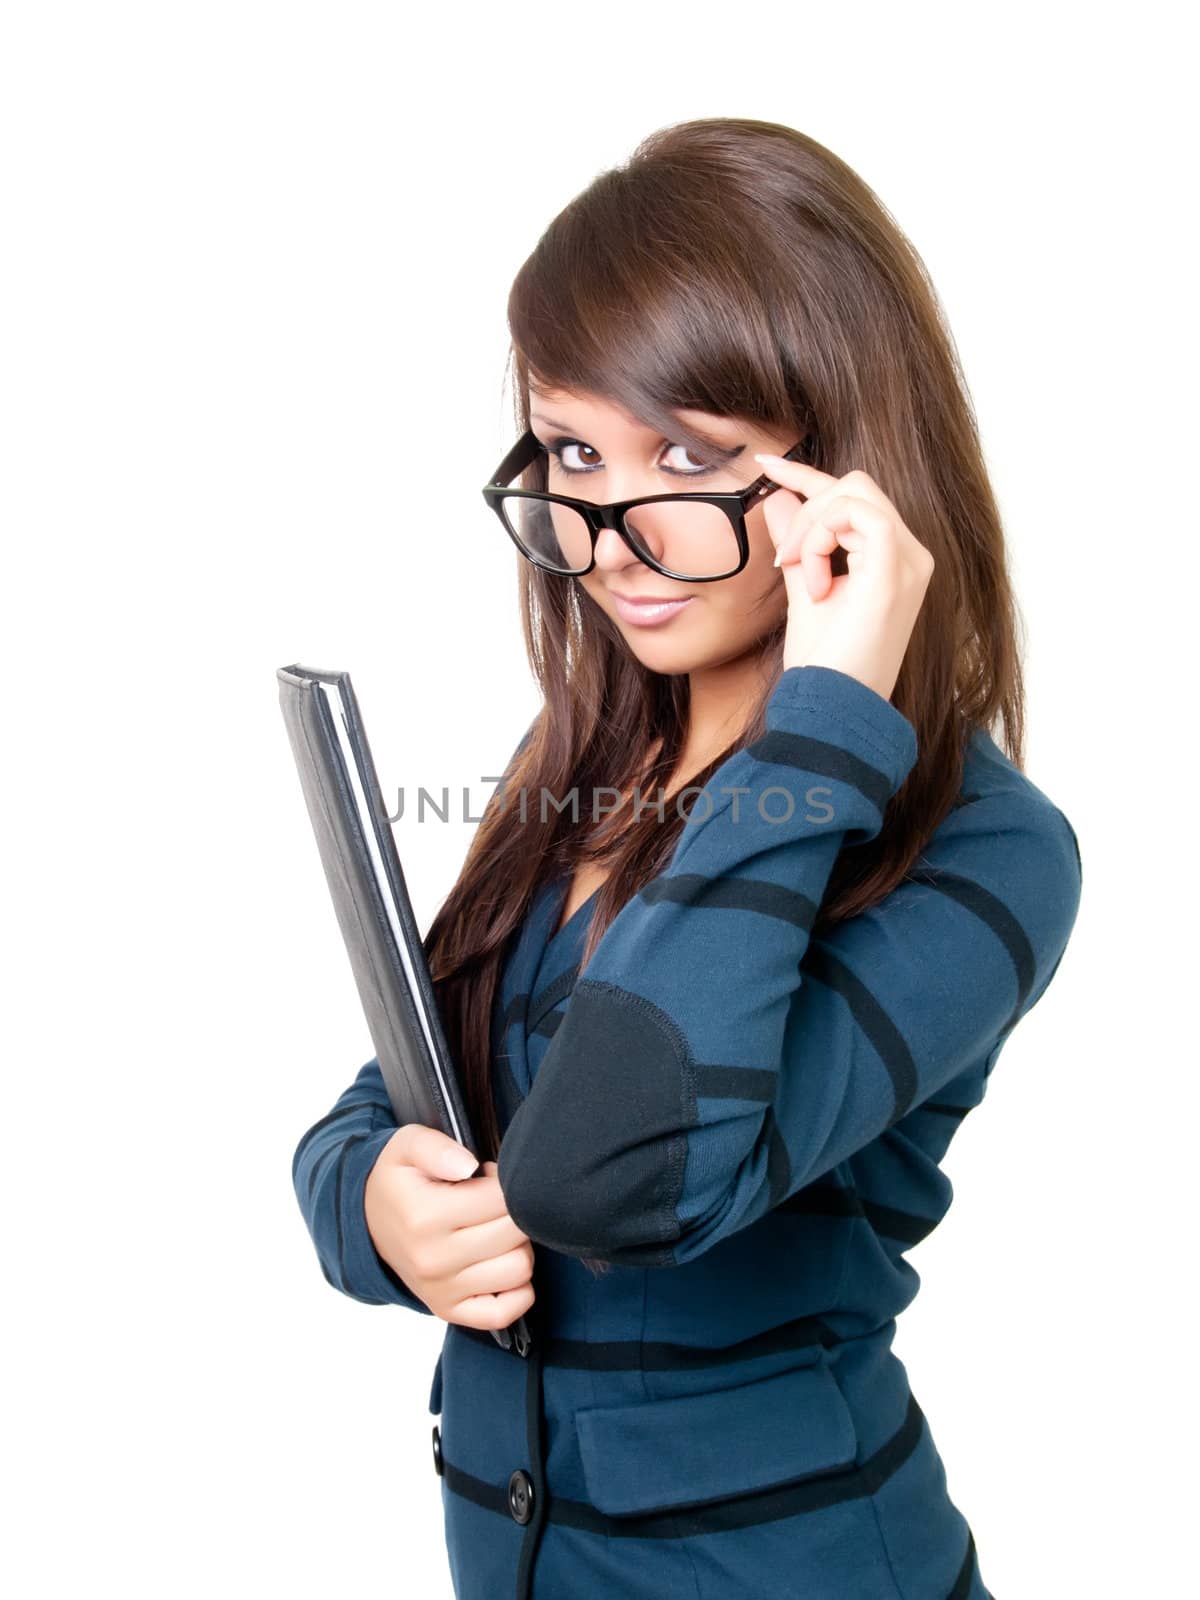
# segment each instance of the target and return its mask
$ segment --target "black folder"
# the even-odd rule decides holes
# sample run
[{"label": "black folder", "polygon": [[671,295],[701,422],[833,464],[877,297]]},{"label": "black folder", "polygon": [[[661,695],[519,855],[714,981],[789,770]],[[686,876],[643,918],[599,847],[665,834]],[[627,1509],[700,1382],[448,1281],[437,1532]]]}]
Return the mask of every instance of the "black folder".
[{"label": "black folder", "polygon": [[[276,670],[280,703],[328,885],[389,1099],[398,1125],[419,1123],[436,1127],[473,1152],[476,1144],[440,1019],[426,957],[349,674],[291,665]],[[498,1344],[526,1355],[531,1337],[523,1315],[508,1329],[492,1329]]]}]

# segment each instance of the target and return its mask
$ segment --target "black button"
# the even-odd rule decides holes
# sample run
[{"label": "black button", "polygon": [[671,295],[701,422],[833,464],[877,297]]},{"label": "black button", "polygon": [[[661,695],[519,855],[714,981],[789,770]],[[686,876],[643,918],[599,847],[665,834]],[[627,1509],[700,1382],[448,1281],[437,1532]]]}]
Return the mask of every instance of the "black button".
[{"label": "black button", "polygon": [[508,1487],[508,1495],[510,1511],[517,1524],[528,1524],[533,1512],[533,1485],[527,1473],[521,1469],[517,1469],[511,1475]]},{"label": "black button", "polygon": [[439,1426],[435,1424],[432,1430],[432,1445],[435,1471],[439,1476],[443,1475],[443,1461]]}]

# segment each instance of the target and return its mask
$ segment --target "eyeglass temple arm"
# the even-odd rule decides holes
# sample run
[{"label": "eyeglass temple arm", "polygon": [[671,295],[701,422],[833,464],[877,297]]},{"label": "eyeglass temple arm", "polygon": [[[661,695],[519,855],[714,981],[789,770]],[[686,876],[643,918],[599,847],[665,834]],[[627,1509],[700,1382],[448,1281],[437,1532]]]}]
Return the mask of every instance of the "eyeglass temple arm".
[{"label": "eyeglass temple arm", "polygon": [[501,463],[489,487],[506,487],[533,462],[542,447],[535,433],[530,429],[517,441]]}]

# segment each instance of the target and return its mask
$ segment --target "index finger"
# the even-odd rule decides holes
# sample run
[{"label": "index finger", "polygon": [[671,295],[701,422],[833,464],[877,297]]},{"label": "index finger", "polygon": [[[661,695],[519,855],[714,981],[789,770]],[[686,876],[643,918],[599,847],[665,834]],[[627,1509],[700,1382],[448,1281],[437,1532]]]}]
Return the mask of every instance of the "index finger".
[{"label": "index finger", "polygon": [[835,483],[839,480],[834,476],[806,463],[790,460],[784,457],[768,453],[758,453],[752,458],[764,466],[765,474],[784,486],[797,488],[808,497],[818,489]]}]

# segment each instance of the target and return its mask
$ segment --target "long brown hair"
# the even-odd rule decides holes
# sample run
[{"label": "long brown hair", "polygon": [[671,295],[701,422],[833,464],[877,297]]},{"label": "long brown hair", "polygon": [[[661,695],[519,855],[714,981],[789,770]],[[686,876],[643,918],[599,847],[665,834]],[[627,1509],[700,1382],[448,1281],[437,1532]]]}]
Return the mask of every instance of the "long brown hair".
[{"label": "long brown hair", "polygon": [[[530,426],[527,382],[602,398],[702,455],[706,444],[683,427],[674,411],[692,409],[816,437],[814,465],[838,477],[858,467],[874,478],[937,563],[891,700],[915,727],[919,755],[874,841],[839,856],[813,933],[879,902],[903,879],[960,791],[965,740],[973,725],[1004,724],[997,741],[1021,767],[1024,737],[1017,608],[1010,588],[1001,521],[983,459],[971,399],[937,295],[914,248],[868,185],[828,149],[791,127],[752,119],[708,118],[670,125],[646,137],[624,165],[601,173],[553,219],[516,275],[507,301],[517,429]],[[543,705],[506,777],[507,805],[495,795],[474,835],[459,877],[428,930],[426,946],[450,1046],[458,1062],[481,1161],[497,1157],[499,1129],[491,1088],[492,1012],[504,957],[537,889],[585,859],[605,859],[610,873],[597,894],[581,967],[621,907],[667,863],[685,818],[668,799],[663,822],[652,807],[631,823],[624,808],[587,836],[568,808],[538,804],[543,790],[559,800],[577,787],[582,815],[590,818],[592,788],[667,787],[686,743],[689,678],[654,674],[639,663],[616,628],[575,579],[542,572],[517,554],[522,632]],[[703,786],[728,755],[763,733],[765,702],[781,669],[785,621],[761,639],[762,686],[739,736],[688,782]],[[529,798],[523,820],[510,796],[522,788]]]}]

